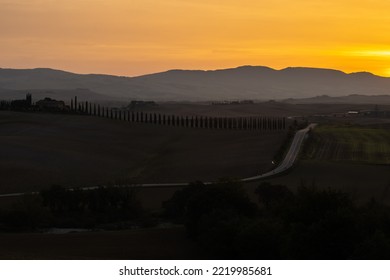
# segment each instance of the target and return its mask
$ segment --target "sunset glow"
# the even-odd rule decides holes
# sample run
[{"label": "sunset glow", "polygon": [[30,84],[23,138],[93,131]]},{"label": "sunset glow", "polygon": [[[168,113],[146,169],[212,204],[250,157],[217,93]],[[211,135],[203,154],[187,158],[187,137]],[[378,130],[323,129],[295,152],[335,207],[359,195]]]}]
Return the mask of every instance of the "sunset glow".
[{"label": "sunset glow", "polygon": [[234,67],[242,65],[263,65],[278,69],[290,66],[300,66],[333,68],[348,72],[367,71],[384,76],[390,76],[390,1],[378,0],[320,0],[278,0],[270,1],[256,0],[226,1],[208,0],[69,0],[65,1],[49,0],[0,0],[0,68],[25,68],[48,67],[82,73],[101,73],[132,76],[172,69],[212,69]]},{"label": "sunset glow", "polygon": [[376,57],[380,57],[386,59],[384,58],[389,57],[390,59],[390,51],[380,50],[369,50],[367,51],[358,51],[354,52],[355,54],[359,56]]}]

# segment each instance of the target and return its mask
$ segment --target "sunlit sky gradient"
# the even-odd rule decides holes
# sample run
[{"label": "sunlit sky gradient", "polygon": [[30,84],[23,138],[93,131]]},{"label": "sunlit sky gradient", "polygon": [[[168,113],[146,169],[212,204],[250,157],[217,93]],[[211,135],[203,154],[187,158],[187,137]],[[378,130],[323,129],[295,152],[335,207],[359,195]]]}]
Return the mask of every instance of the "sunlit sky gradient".
[{"label": "sunlit sky gradient", "polygon": [[217,69],[247,65],[264,65],[278,69],[290,66],[302,66],[340,69],[346,72],[369,71],[382,76],[390,76],[390,1],[385,0],[231,0],[41,0],[0,0],[0,68],[25,68],[48,67],[80,73],[101,73],[132,76],[172,69]]}]

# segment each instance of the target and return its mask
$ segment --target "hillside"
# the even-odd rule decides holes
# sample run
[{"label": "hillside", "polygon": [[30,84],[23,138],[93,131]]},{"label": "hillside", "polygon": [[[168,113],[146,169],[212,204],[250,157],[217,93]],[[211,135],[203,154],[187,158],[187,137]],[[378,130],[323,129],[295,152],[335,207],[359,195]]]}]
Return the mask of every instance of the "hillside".
[{"label": "hillside", "polygon": [[194,101],[244,99],[266,100],[273,99],[306,98],[316,96],[327,95],[331,97],[337,97],[351,95],[383,95],[390,94],[390,78],[380,77],[366,72],[347,74],[338,70],[296,67],[279,70],[260,66],[244,66],[238,68],[209,71],[179,70],[172,70],[165,72],[135,77],[124,77],[92,74],[84,75],[49,69],[32,69],[28,70],[0,69],[0,94],[2,95],[10,90],[48,90],[60,92],[57,96],[66,97],[66,92],[59,91],[63,90],[88,89],[91,94],[85,98],[94,99],[117,99],[121,100],[138,99],[162,101]]},{"label": "hillside", "polygon": [[292,99],[294,98],[283,100],[284,103],[299,104],[383,104],[387,104],[386,105],[390,104],[390,95],[370,95],[372,96],[365,95],[361,95],[353,94],[355,95],[341,96],[337,97],[333,97],[326,95],[312,97],[306,98]]},{"label": "hillside", "polygon": [[271,161],[285,138],[286,131],[270,131],[193,129],[128,122],[85,116],[54,114],[40,114],[0,111],[0,184],[0,193],[7,193],[38,190],[56,184],[67,186],[86,186],[117,183],[163,183],[219,180],[219,178],[230,177],[239,178],[252,176],[272,167]]}]

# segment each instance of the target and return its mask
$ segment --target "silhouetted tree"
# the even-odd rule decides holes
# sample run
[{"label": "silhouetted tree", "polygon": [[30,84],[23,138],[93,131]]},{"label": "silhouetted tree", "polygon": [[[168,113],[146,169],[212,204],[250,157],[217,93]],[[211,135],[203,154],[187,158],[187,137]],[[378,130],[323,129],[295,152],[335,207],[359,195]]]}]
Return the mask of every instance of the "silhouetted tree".
[{"label": "silhouetted tree", "polygon": [[184,221],[187,227],[188,234],[193,237],[196,237],[199,233],[199,223],[205,215],[208,215],[215,210],[231,211],[236,213],[241,216],[253,216],[256,210],[256,206],[251,202],[242,187],[240,183],[231,181],[223,181],[210,185],[204,185],[202,182],[192,183],[189,187],[175,193],[171,200],[164,203],[164,207],[168,216],[180,221]]}]

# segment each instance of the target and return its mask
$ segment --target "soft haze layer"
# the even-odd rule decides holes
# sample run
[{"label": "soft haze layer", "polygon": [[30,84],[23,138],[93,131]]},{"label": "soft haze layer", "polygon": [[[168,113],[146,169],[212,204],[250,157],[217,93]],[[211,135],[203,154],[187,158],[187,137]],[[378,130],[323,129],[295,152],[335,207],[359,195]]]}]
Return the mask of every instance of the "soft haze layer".
[{"label": "soft haze layer", "polygon": [[340,69],[347,72],[368,71],[385,76],[390,76],[390,1],[378,0],[295,0],[275,0],[271,1],[255,0],[195,0],[69,0],[65,1],[49,0],[0,0],[0,67],[21,68],[50,67],[82,73],[104,73],[133,76],[175,68],[194,69],[207,69],[224,68],[247,64],[256,65],[266,65],[277,68],[297,65]]}]

